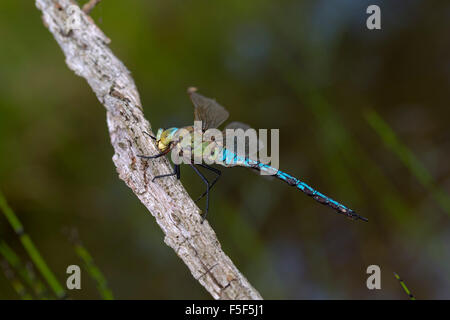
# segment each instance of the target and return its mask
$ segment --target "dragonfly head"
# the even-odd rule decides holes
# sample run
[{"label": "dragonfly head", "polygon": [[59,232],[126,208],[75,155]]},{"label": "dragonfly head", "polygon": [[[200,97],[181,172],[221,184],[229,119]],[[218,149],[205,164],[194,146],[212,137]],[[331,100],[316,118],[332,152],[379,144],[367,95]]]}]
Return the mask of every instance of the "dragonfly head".
[{"label": "dragonfly head", "polygon": [[177,131],[177,128],[172,128],[166,129],[160,128],[157,133],[156,140],[156,141],[158,145],[158,149],[162,152],[166,151],[169,147],[171,142],[173,142],[174,133]]},{"label": "dragonfly head", "polygon": [[159,141],[161,138],[162,134],[164,131],[164,129],[163,128],[159,128],[157,132],[156,139],[156,141]]}]

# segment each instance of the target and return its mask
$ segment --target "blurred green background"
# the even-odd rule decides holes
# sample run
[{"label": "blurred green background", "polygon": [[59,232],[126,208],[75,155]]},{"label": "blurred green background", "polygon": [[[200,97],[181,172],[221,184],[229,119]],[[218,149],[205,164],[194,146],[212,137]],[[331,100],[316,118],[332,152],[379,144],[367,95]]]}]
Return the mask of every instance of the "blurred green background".
[{"label": "blurred green background", "polygon": [[[242,0],[213,1],[199,0],[144,0],[122,1],[104,0],[91,15],[112,42],[110,47],[131,71],[140,93],[145,113],[154,128],[187,125],[192,121],[192,107],[185,92],[188,86],[197,86],[202,94],[215,98],[230,111],[230,119],[249,123],[255,128],[280,128],[280,169],[301,178],[370,219],[369,223],[352,222],[279,181],[262,178],[245,169],[226,169],[212,195],[209,219],[229,257],[266,299],[408,299],[391,272],[398,272],[418,299],[450,298],[450,259],[449,202],[450,174],[449,87],[450,81],[449,2],[424,0],[407,1],[323,0],[294,1]],[[0,188],[60,282],[65,285],[67,265],[82,264],[62,229],[73,226],[103,273],[116,299],[210,299],[209,294],[196,282],[174,251],[163,243],[163,234],[150,214],[117,176],[111,158],[113,154],[106,126],[105,111],[85,81],[66,68],[63,53],[43,23],[33,1],[0,1],[0,64]],[[0,236],[25,262],[29,259],[4,216],[0,215]],[[73,299],[100,299],[95,283],[82,268],[82,290],[68,292]],[[366,27],[366,7],[372,3],[382,6],[382,31],[369,31]],[[203,191],[203,184],[189,168],[182,167],[182,182],[194,198]],[[366,289],[366,268],[373,263],[382,267],[382,290]],[[9,280],[0,272],[0,299],[19,299]]]}]

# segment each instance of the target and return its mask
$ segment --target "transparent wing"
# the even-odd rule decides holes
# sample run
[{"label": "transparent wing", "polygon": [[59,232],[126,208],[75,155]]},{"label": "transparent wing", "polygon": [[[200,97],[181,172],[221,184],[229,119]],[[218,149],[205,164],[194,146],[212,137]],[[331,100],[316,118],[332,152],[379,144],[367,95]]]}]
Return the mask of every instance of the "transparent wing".
[{"label": "transparent wing", "polygon": [[193,104],[195,108],[194,111],[194,120],[198,121],[202,121],[202,130],[204,131],[210,128],[215,128],[219,127],[222,123],[228,119],[229,115],[228,111],[224,107],[219,104],[213,99],[205,97],[201,95],[196,92],[197,88],[189,88],[188,93]]},{"label": "transparent wing", "polygon": [[[255,160],[257,160],[258,151],[264,148],[263,142],[258,138],[256,130],[254,135],[249,132],[246,136],[245,132],[249,129],[251,129],[250,125],[240,122],[232,122],[227,125],[223,131],[223,138],[224,136],[223,146],[231,150],[230,146],[233,146],[233,152],[241,156]],[[235,131],[238,129],[242,129],[242,131]],[[228,128],[234,131],[227,131]],[[242,142],[245,145],[242,149]],[[241,149],[239,149],[239,144],[241,144]],[[244,136],[239,136],[243,134],[244,132]]]},{"label": "transparent wing", "polygon": [[251,128],[251,126],[247,124],[241,122],[237,122],[235,121],[230,123],[225,127],[225,131],[227,129],[241,129],[246,130]]}]

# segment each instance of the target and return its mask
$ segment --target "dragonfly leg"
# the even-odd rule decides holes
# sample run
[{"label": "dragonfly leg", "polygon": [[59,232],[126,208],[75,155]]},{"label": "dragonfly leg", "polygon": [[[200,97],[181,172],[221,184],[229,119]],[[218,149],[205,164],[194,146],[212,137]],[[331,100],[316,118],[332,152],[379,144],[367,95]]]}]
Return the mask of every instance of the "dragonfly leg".
[{"label": "dragonfly leg", "polygon": [[155,159],[163,156],[167,154],[167,152],[165,152],[152,156],[137,155],[137,157],[139,157],[145,159]]},{"label": "dragonfly leg", "polygon": [[180,165],[174,165],[174,168],[177,174],[176,173],[177,179],[178,180],[180,180],[181,173],[180,170]]},{"label": "dragonfly leg", "polygon": [[144,131],[142,132],[147,135],[148,135],[151,139],[156,140],[158,139],[156,137],[151,135],[148,133]]},{"label": "dragonfly leg", "polygon": [[164,151],[159,154],[152,156],[137,155],[137,157],[139,157],[145,159],[155,159],[163,156],[167,154],[172,150],[173,146],[172,144],[171,146]]},{"label": "dragonfly leg", "polygon": [[[213,187],[216,182],[217,182],[221,175],[221,171],[220,170],[207,165],[202,164],[198,164],[202,167],[211,171],[216,174],[216,175],[215,179],[212,182],[209,187],[209,190]],[[195,202],[199,201],[201,199],[206,195],[206,190],[202,195],[195,200]]]},{"label": "dragonfly leg", "polygon": [[205,212],[206,213],[202,214],[202,219],[201,224],[205,220],[208,213],[209,205],[209,192],[210,186],[209,182],[203,174],[196,168],[194,164],[190,164],[190,165],[193,169],[200,177],[205,183],[206,185],[206,207]]},{"label": "dragonfly leg", "polygon": [[166,174],[156,176],[152,179],[152,183],[153,182],[157,179],[165,177],[172,176],[176,175],[178,180],[180,179],[180,165],[174,165],[173,169],[175,170],[172,173]]}]

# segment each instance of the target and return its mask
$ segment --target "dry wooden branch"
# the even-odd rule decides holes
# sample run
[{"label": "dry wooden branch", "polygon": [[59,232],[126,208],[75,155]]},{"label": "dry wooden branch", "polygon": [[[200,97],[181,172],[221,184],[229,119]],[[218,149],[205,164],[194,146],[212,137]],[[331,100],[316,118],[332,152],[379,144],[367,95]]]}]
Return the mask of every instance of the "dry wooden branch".
[{"label": "dry wooden branch", "polygon": [[165,235],[165,243],[174,249],[177,254],[188,267],[195,279],[200,282],[215,299],[262,299],[260,295],[239,271],[227,255],[223,252],[214,231],[206,221],[202,224],[199,210],[179,181],[172,177],[151,182],[152,178],[157,175],[172,172],[168,160],[163,158],[152,161],[142,160],[136,156],[142,154],[150,155],[158,153],[155,143],[142,132],[151,132],[149,123],[144,117],[139,95],[130,73],[120,60],[116,58],[107,45],[110,41],[95,24],[72,0],[36,0],[36,6],[42,11],[44,23],[51,32],[65,54],[67,65],[78,75],[86,79],[99,100],[107,110],[107,122],[114,153],[113,160],[120,178],[127,184],[155,218]]}]

